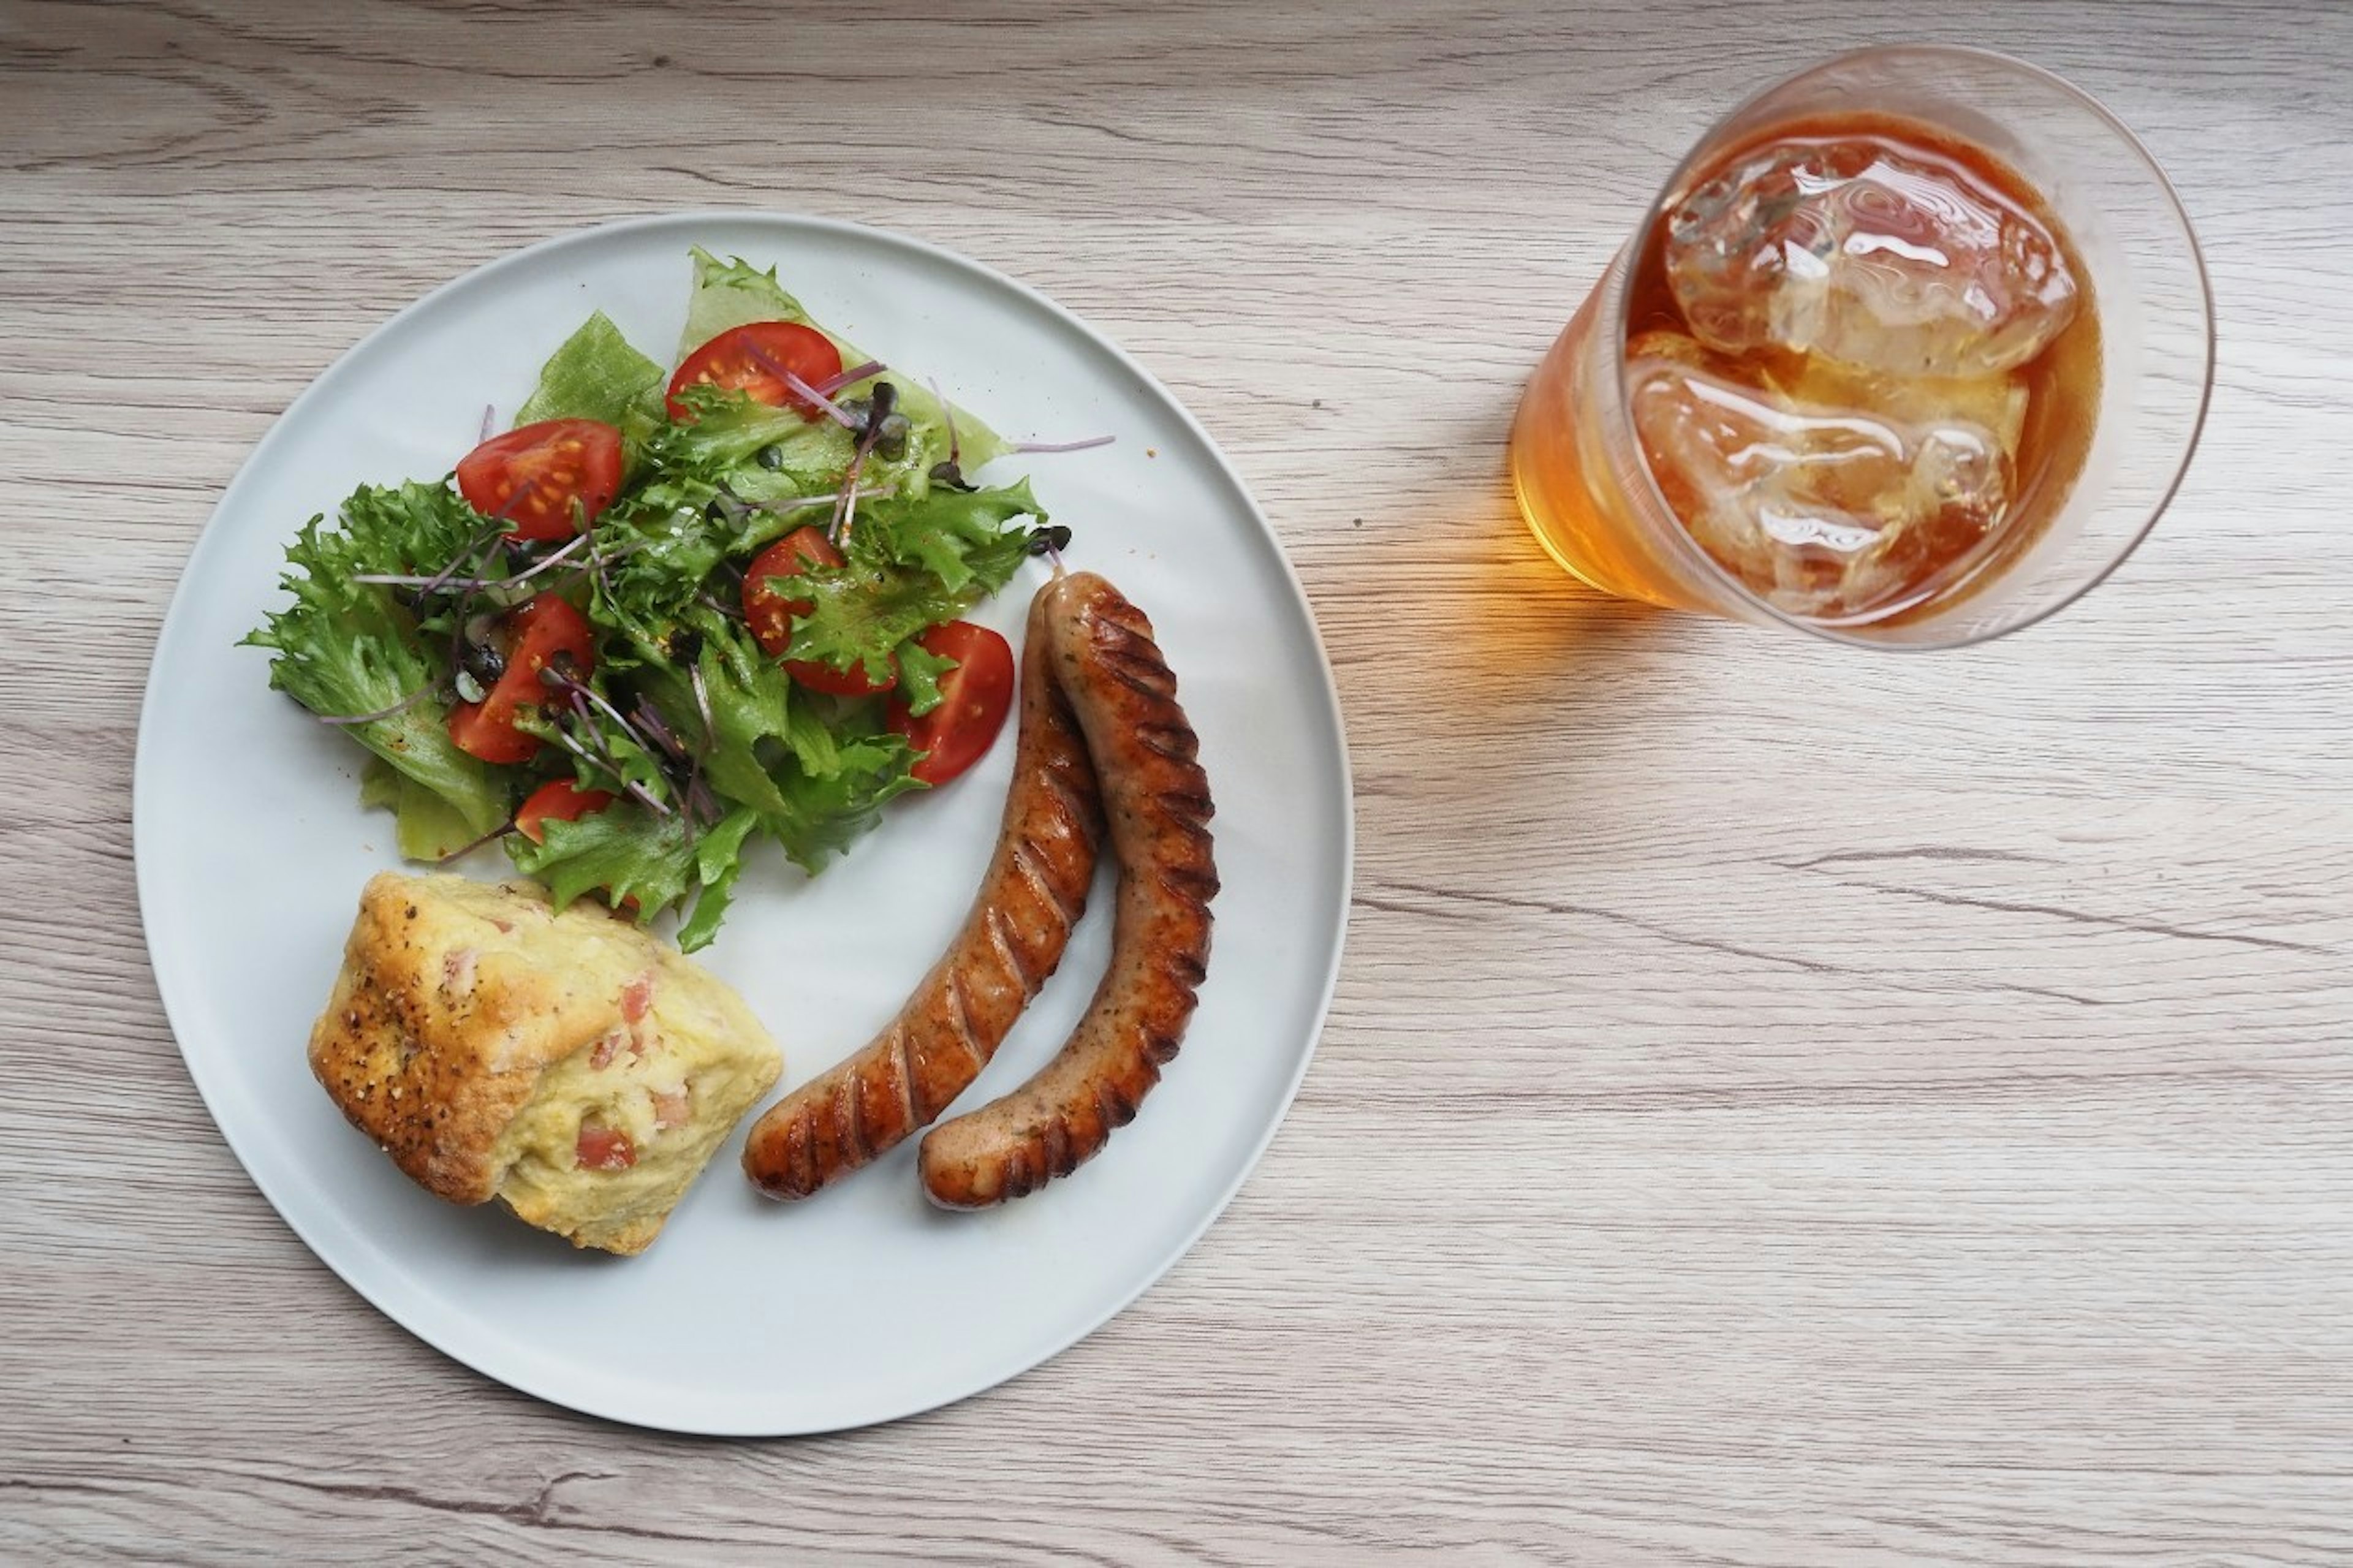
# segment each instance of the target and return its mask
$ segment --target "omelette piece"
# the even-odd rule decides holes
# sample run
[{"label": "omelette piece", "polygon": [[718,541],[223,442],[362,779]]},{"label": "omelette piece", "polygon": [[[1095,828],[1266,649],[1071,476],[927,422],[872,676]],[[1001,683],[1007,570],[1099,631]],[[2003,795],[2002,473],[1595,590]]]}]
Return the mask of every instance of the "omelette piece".
[{"label": "omelette piece", "polygon": [[783,1068],[780,1052],[741,998],[723,982],[634,925],[585,901],[554,912],[544,891],[532,883],[486,884],[447,874],[411,878],[386,871],[367,883],[330,1000],[309,1039],[311,1068],[347,1118],[428,1192],[460,1205],[501,1199],[522,1219],[586,1247],[629,1256],[642,1251],[744,1111],[772,1088]]}]

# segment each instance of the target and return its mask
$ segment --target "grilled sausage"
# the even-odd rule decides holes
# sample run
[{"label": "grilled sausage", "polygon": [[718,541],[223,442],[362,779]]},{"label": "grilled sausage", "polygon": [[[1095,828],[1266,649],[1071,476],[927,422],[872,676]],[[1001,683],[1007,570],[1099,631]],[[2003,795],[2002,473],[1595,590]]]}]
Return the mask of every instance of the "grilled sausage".
[{"label": "grilled sausage", "polygon": [[1197,760],[1198,740],[1176,699],[1176,684],[1145,616],[1100,576],[1078,573],[1050,584],[1039,596],[1057,686],[1074,712],[1101,784],[1112,843],[1120,868],[1112,962],[1082,1022],[1058,1056],[1018,1090],[932,1130],[921,1144],[920,1168],[926,1193],[943,1207],[978,1208],[1026,1194],[1092,1157],[1129,1120],[1177,1050],[1206,969],[1210,934],[1209,903],[1219,888],[1208,824],[1213,810],[1206,775]]},{"label": "grilled sausage", "polygon": [[996,852],[961,931],[887,1028],[854,1056],[789,1094],[762,1115],[750,1134],[743,1161],[757,1189],[777,1199],[803,1198],[881,1155],[937,1116],[984,1068],[1027,1003],[1059,964],[1073,925],[1083,914],[1103,828],[1095,772],[1052,668],[1049,596],[1042,593],[1032,605],[1025,638],[1015,772]]}]

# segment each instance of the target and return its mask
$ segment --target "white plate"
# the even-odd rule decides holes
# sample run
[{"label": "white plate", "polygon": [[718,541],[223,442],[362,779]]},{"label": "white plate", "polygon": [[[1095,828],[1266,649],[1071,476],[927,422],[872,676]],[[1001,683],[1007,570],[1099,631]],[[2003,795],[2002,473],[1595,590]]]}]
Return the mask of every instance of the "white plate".
[{"label": "white plate", "polygon": [[[504,258],[426,296],[353,348],[287,410],[230,487],[192,556],[159,642],[140,731],[133,812],[140,897],[157,982],[192,1076],[225,1136],[266,1195],[320,1258],[390,1317],[457,1360],[534,1395],[618,1421],[721,1436],[805,1433],[888,1420],[971,1394],[1040,1363],[1101,1324],[1166,1270],[1224,1207],[1270,1139],[1307,1066],[1335,983],[1350,882],[1351,797],[1335,693],[1307,607],[1270,528],[1206,434],[1149,374],[1073,317],[1029,289],[944,250],[854,225],[716,212],[664,216],[574,234]],[[760,1200],[738,1173],[739,1130],[647,1254],[629,1261],[578,1252],[490,1205],[459,1209],[424,1194],[343,1120],[309,1074],[303,1049],[367,875],[396,863],[388,817],[356,805],[357,749],[266,688],[266,654],[235,645],[274,602],[285,541],[359,483],[442,474],[474,441],[485,402],[511,416],[546,354],[596,307],[657,359],[676,343],[695,245],[769,265],[820,319],[872,353],[926,375],[1017,439],[1116,436],[1109,448],[1000,460],[988,478],[1032,474],[1040,500],[1076,534],[1067,559],[1115,581],[1153,616],[1198,729],[1218,805],[1215,952],[1184,1051],[1136,1121],[1076,1177],[996,1212],[952,1215],[922,1198],[909,1144],[855,1180],[796,1206]],[[786,1049],[787,1086],[816,1075],[884,1023],[959,923],[989,853],[1010,769],[1010,732],[970,775],[935,795],[894,805],[881,828],[813,881],[767,856],[754,861],[709,965],[743,991]],[[1076,1022],[1107,957],[1108,900],[1100,896],[1060,970],[963,1104],[995,1097],[1044,1062]],[[979,616],[1015,638],[1042,568],[1029,569]],[[495,849],[472,862],[484,877],[506,868]]]}]

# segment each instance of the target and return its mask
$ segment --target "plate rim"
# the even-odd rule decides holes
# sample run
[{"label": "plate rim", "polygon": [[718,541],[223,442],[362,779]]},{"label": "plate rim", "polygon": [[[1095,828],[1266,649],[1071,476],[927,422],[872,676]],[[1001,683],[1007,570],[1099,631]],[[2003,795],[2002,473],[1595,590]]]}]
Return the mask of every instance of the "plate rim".
[{"label": "plate rim", "polygon": [[[1314,605],[1278,531],[1225,452],[1187,405],[1116,342],[1041,290],[973,257],[895,229],[826,216],[746,207],[677,209],[610,220],[548,236],[460,271],[417,295],[341,350],[275,416],[221,491],[188,548],[160,621],[141,695],[132,763],[131,813],[134,879],[143,946],[173,1044],[215,1130],[256,1192],[318,1263],[385,1321],[471,1374],[556,1407],[641,1429],[734,1438],[815,1436],[890,1424],[981,1394],[1059,1357],[1124,1311],[1189,1255],[1257,1170],[1293,1108],[1329,1024],[1353,910],[1356,826],[1353,762],[1335,671]],[[525,1367],[512,1374],[491,1371],[389,1308],[349,1272],[265,1186],[219,1115],[214,1087],[189,1051],[178,1020],[195,1003],[175,1005],[176,984],[157,962],[157,857],[146,852],[151,798],[161,786],[149,764],[158,689],[196,568],[221,533],[216,526],[299,414],[362,353],[460,287],[558,252],[638,231],[727,224],[768,226],[798,237],[831,235],[904,251],[1012,293],[1102,352],[1138,381],[1194,437],[1271,549],[1316,655],[1314,689],[1329,728],[1341,795],[1337,901],[1328,963],[1316,994],[1312,1027],[1267,1121],[1234,1174],[1175,1245],[1102,1310],[1038,1354],[1020,1350],[1001,1365],[859,1419],[733,1424],[627,1411],[565,1389]]]}]

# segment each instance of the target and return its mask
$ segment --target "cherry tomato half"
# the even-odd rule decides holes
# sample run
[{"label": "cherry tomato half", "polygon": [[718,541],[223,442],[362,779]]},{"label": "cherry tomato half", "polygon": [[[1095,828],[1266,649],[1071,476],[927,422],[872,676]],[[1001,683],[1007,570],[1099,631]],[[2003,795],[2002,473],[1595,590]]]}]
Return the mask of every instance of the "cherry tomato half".
[{"label": "cherry tomato half", "polygon": [[[618,797],[605,790],[580,788],[571,781],[559,779],[543,784],[529,796],[516,813],[515,828],[536,844],[544,842],[544,823],[549,820],[572,821],[605,809]],[[622,897],[616,908],[635,917],[640,907],[634,895]],[[628,1000],[625,996],[624,1012],[628,1013]]]},{"label": "cherry tomato half", "polygon": [[585,681],[595,667],[594,637],[586,619],[565,600],[543,594],[508,613],[500,630],[505,659],[503,671],[480,702],[457,704],[448,716],[448,730],[457,746],[486,763],[511,763],[529,761],[543,742],[515,726],[518,709],[544,702],[550,694],[539,673],[559,655],[568,657],[573,675]]},{"label": "cherry tomato half", "polygon": [[[771,579],[801,575],[811,566],[839,568],[844,558],[819,529],[807,525],[768,546],[747,566],[743,595],[747,621],[757,643],[773,657],[780,657],[791,642],[794,619],[813,610],[812,601],[788,598],[771,585]],[[868,697],[893,689],[899,676],[893,658],[887,677],[880,681],[870,679],[862,664],[841,671],[818,660],[786,660],[783,667],[794,681],[813,690],[843,697]]]},{"label": "cherry tomato half", "polygon": [[515,815],[515,829],[535,843],[544,842],[544,823],[549,820],[572,821],[604,809],[617,798],[611,792],[596,789],[582,789],[570,780],[558,779],[545,783],[526,798]]},{"label": "cherry tomato half", "polygon": [[463,498],[482,515],[512,521],[508,538],[538,541],[560,540],[574,536],[584,519],[592,523],[618,493],[623,471],[622,437],[615,426],[590,419],[556,419],[525,426],[484,441],[457,464],[457,480]]},{"label": "cherry tomato half", "polygon": [[839,374],[844,367],[839,352],[825,335],[809,327],[787,321],[761,321],[740,326],[720,333],[687,355],[668,386],[667,405],[672,419],[684,419],[690,412],[680,397],[684,389],[699,384],[743,392],[760,404],[792,408],[812,419],[820,412],[815,404],[793,392],[781,374],[787,371],[813,387]]},{"label": "cherry tomato half", "polygon": [[941,702],[923,716],[912,715],[903,698],[894,697],[886,707],[886,724],[924,755],[912,767],[913,777],[934,786],[957,778],[989,750],[1010,711],[1016,680],[1015,658],[1006,639],[991,629],[958,620],[926,629],[915,639],[928,653],[956,660],[956,667],[940,677]]}]

